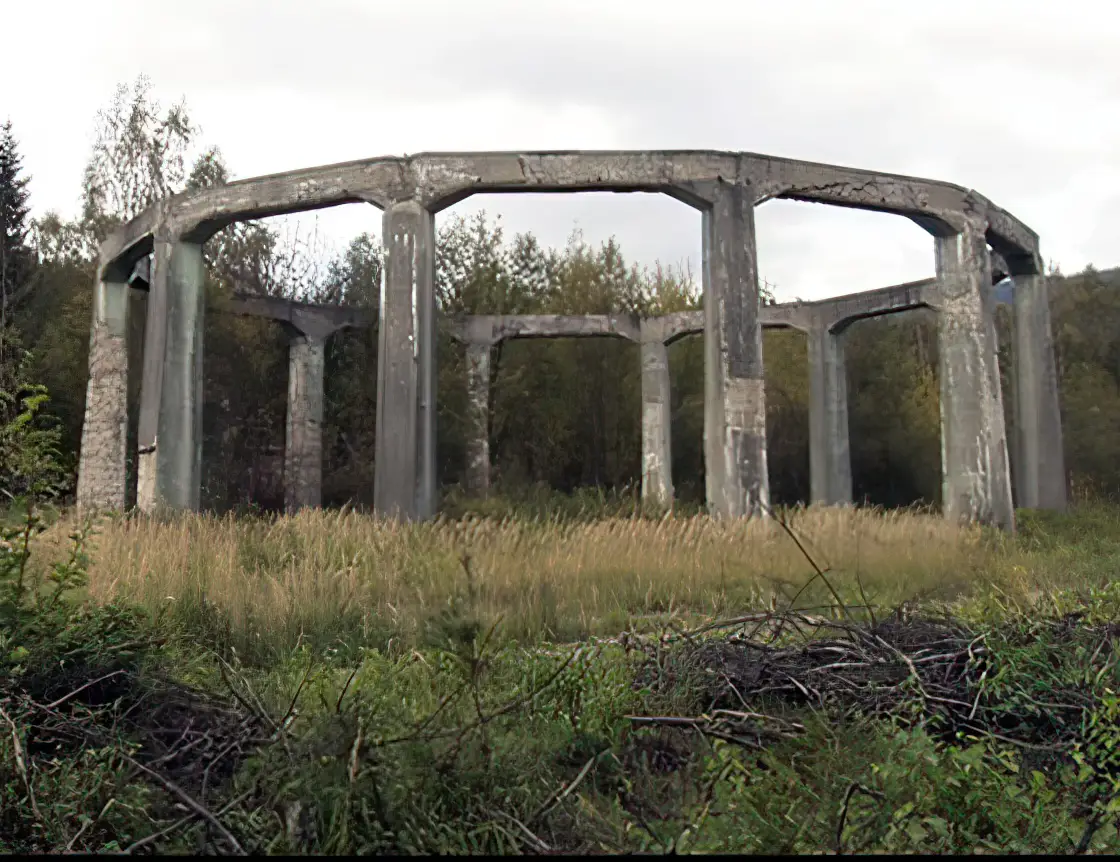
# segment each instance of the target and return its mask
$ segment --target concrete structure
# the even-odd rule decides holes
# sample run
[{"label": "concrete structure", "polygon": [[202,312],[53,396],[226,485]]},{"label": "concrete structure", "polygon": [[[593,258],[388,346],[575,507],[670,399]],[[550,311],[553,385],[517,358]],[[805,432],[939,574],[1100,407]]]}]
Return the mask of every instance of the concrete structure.
[{"label": "concrete structure", "polygon": [[[323,409],[325,348],[328,338],[339,330],[370,326],[374,317],[361,309],[312,304],[256,295],[240,294],[226,301],[216,311],[272,319],[282,324],[289,337],[289,369],[284,468],[285,510],[291,513],[305,507],[321,506],[322,460],[321,426]],[[142,290],[152,290],[148,260],[138,261],[129,280],[129,286]],[[123,385],[125,375],[118,370],[110,377],[117,385]],[[112,493],[122,494],[125,486],[122,481],[114,484]],[[80,489],[79,500],[88,499],[89,491]],[[87,395],[87,404],[98,403]],[[98,380],[105,380],[106,374],[97,374]],[[149,462],[148,482],[152,478]],[[138,478],[138,497],[142,486]],[[197,450],[200,459],[200,435]]]},{"label": "concrete structure", "polygon": [[[136,263],[152,254],[139,427],[139,509],[196,509],[199,495],[203,294],[202,243],[230,222],[365,201],[382,209],[387,256],[382,290],[376,443],[375,503],[380,512],[404,518],[429,518],[435,511],[434,213],[478,192],[654,192],[668,194],[703,213],[705,378],[705,455],[709,509],[720,518],[763,514],[768,505],[761,328],[753,208],[775,197],[882,211],[910,218],[934,237],[939,282],[925,303],[940,314],[946,515],[1012,527],[1008,456],[991,316],[989,244],[1028,293],[1040,294],[1038,239],[1029,228],[976,192],[941,182],[738,152],[696,151],[619,151],[605,152],[427,154],[378,158],[250,179],[185,193],[159,202],[115,232],[102,244],[91,346],[91,373],[79,487],[81,505],[118,507],[123,499],[123,385],[127,380],[120,296]],[[1017,403],[1051,403],[1052,359],[1040,347],[1017,379]],[[664,499],[667,439],[651,433],[647,460],[650,494]],[[650,432],[666,411],[657,390],[664,378],[654,341],[648,339]],[[1041,451],[1052,429],[1047,421],[1020,424],[1022,457]],[[822,335],[814,349],[835,385],[840,361],[839,345]],[[1056,500],[1050,462],[1030,475],[1032,498]],[[1029,330],[1019,340],[1029,342],[1045,323],[1029,299],[1017,316]],[[317,346],[311,342],[296,349],[298,373],[315,376]],[[842,424],[838,406],[820,403],[823,438]],[[843,472],[837,467],[821,487],[825,497],[843,496]],[[481,388],[485,363],[476,349],[473,375]]]},{"label": "concrete structure", "polygon": [[1068,497],[1067,475],[1065,468],[1053,341],[1047,280],[1035,272],[1039,267],[1031,265],[1029,272],[1014,275],[1013,308],[1015,333],[1013,375],[1016,428],[1015,486],[1018,507],[1065,510]]},{"label": "concrete structure", "polygon": [[321,503],[322,469],[322,423],[324,396],[325,349],[329,336],[340,330],[371,325],[373,316],[359,309],[309,304],[267,297],[241,295],[229,301],[225,310],[234,313],[268,318],[281,322],[289,336],[289,369],[284,469],[285,511],[294,512],[305,507],[319,507]]}]

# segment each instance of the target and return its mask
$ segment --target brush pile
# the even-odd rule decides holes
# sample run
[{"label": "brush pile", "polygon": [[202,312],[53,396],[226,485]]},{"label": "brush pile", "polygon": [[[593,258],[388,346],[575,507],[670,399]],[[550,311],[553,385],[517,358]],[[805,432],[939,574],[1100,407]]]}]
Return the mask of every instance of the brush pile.
[{"label": "brush pile", "polygon": [[[885,621],[863,623],[789,611],[756,614],[639,644],[649,656],[639,683],[664,691],[688,689],[705,708],[700,716],[632,716],[633,724],[690,727],[711,736],[758,748],[798,733],[802,726],[787,717],[791,712],[820,711],[834,721],[858,717],[893,718],[907,724],[921,723],[942,739],[989,736],[1030,750],[1068,752],[1083,735],[1086,717],[1100,702],[1090,682],[1112,667],[1117,625],[1090,626],[1076,615],[980,632],[948,617],[894,615]],[[731,635],[711,636],[713,631],[733,628]]]}]

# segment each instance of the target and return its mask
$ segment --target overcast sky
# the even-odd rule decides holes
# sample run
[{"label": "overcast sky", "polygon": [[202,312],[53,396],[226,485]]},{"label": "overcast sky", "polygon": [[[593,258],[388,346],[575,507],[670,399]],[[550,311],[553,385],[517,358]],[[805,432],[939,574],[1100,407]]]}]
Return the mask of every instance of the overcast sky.
[{"label": "overcast sky", "polygon": [[[74,215],[96,111],[110,100],[115,86],[145,72],[164,107],[185,96],[204,143],[218,145],[237,178],[359,158],[434,150],[706,148],[748,151],[941,179],[977,189],[1039,231],[1044,256],[1066,271],[1120,265],[1120,9],[1105,0],[936,0],[881,0],[521,0],[206,0],[141,2],[117,0],[5,0],[5,83],[0,84],[0,121],[10,115],[30,175],[33,209]],[[932,276],[932,240],[908,219],[777,200],[757,212],[760,271],[782,299],[823,297]],[[629,259],[691,265],[699,273],[700,215],[681,203],[656,195],[476,196],[440,214],[500,213],[508,232],[530,230],[547,244],[562,245],[576,224],[595,243],[615,234]],[[379,212],[366,204],[319,212],[319,228],[340,247],[359,231],[380,229]]]}]

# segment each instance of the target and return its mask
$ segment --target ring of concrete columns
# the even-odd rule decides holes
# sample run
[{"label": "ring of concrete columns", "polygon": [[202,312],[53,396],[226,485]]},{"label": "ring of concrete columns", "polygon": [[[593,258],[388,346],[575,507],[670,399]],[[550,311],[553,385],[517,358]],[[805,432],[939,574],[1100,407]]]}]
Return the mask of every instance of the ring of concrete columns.
[{"label": "ring of concrete columns", "polygon": [[[643,438],[649,438],[643,469],[653,496],[666,499],[668,454],[665,344],[687,332],[702,331],[705,342],[705,462],[708,509],[721,518],[763,515],[769,507],[761,330],[768,314],[789,314],[782,324],[807,330],[816,364],[814,438],[837,444],[818,445],[814,497],[830,501],[850,497],[850,468],[840,467],[847,446],[838,442],[847,411],[841,408],[842,329],[853,319],[887,312],[855,308],[869,293],[828,302],[853,305],[839,317],[827,317],[824,303],[770,307],[759,304],[753,209],[769,199],[784,198],[888,212],[910,218],[933,236],[937,278],[914,289],[939,318],[944,510],[948,518],[1014,528],[1011,476],[995,342],[992,252],[1015,284],[1015,373],[1017,496],[1022,506],[1065,506],[1065,480],[1047,295],[1036,233],[976,192],[941,182],[745,153],[706,151],[624,151],[610,152],[428,154],[378,158],[239,181],[166,198],[125,225],[102,244],[95,292],[89,379],[78,488],[80,506],[124,508],[127,412],[127,292],[136,264],[151,256],[139,425],[138,507],[144,511],[197,509],[200,501],[203,242],[231,222],[365,201],[382,209],[386,253],[380,319],[374,500],[380,514],[422,520],[436,511],[434,213],[473,194],[483,192],[655,192],[668,194],[703,212],[703,311],[677,324],[638,322],[635,340],[643,345]],[[316,442],[322,395],[290,382],[290,401],[307,402],[307,419],[289,407],[290,464],[299,477]],[[323,335],[294,325],[293,378],[321,376]],[[483,378],[481,348],[474,346],[473,376]],[[293,504],[317,502],[317,492],[295,493]]]}]

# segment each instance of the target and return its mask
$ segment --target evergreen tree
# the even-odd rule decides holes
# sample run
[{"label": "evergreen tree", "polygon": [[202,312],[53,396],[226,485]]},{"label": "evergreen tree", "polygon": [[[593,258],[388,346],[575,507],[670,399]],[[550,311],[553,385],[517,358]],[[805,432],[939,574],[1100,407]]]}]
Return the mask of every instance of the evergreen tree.
[{"label": "evergreen tree", "polygon": [[22,175],[22,162],[12,128],[12,124],[9,119],[0,129],[0,339],[4,338],[9,322],[10,311],[25,295],[29,287],[33,258],[31,250],[27,243],[29,207],[28,177]]}]

